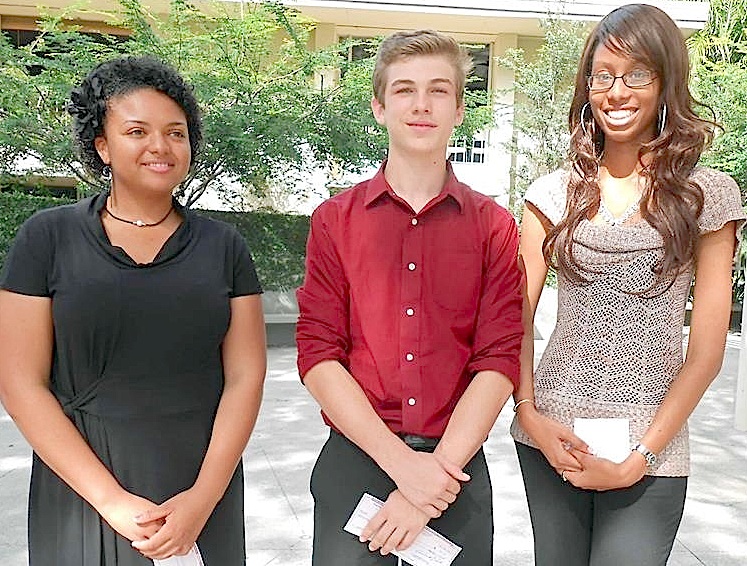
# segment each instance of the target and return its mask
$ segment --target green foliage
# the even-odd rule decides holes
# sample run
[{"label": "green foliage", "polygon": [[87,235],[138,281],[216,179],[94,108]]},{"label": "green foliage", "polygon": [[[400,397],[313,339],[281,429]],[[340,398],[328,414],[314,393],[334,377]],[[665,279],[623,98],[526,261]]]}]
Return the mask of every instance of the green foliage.
[{"label": "green foliage", "polygon": [[747,146],[743,143],[747,132],[747,0],[713,0],[711,4],[711,11],[705,28],[690,38],[688,43],[693,61],[693,89],[697,98],[713,110],[717,122],[722,128],[709,151],[703,157],[703,163],[730,174],[740,186],[744,198],[747,193]]},{"label": "green foliage", "polygon": [[305,248],[310,220],[308,216],[261,212],[252,212],[248,213],[217,211],[197,211],[201,214],[235,225],[246,240],[252,253],[257,270],[264,289],[278,291],[292,289],[301,285],[304,274]]},{"label": "green foliage", "polygon": [[[370,109],[372,59],[347,62],[347,45],[341,44],[317,52],[308,49],[314,24],[278,2],[216,3],[199,11],[183,0],[170,0],[168,17],[156,17],[138,0],[120,0],[120,10],[109,14],[111,24],[132,31],[128,37],[91,36],[65,24],[68,15],[83,8],[78,4],[42,19],[42,34],[33,44],[16,50],[4,37],[0,38],[0,175],[16,173],[21,160],[28,166],[30,156],[38,161],[29,172],[42,175],[59,174],[74,176],[93,191],[100,189],[100,180],[89,178],[75,158],[70,138],[70,121],[64,109],[69,90],[98,62],[125,54],[153,54],[171,63],[193,84],[204,113],[205,146],[196,167],[178,192],[182,201],[190,206],[209,188],[214,188],[226,202],[271,203],[278,192],[289,194],[306,189],[308,174],[317,167],[325,167],[339,177],[344,171],[358,171],[381,160],[387,144],[386,134],[373,120]],[[458,135],[469,134],[491,123],[486,100],[471,96],[467,102],[478,109],[470,113]],[[341,66],[343,72],[340,82],[332,80]]]},{"label": "green foliage", "polygon": [[[731,175],[739,185],[743,203],[747,194],[747,146],[744,142],[747,137],[747,0],[711,0],[709,18],[704,29],[690,38],[688,42],[693,63],[692,84],[695,97],[712,110],[716,121],[722,128],[717,134],[710,149],[702,156],[701,163]],[[742,303],[744,299],[746,250],[743,245],[738,255],[736,270],[733,277],[733,302]],[[708,113],[706,117],[713,117]]]},{"label": "green foliage", "polygon": [[210,186],[229,193],[236,184],[260,197],[271,184],[282,178],[289,189],[317,164],[333,161],[339,167],[355,169],[379,160],[381,153],[380,139],[372,141],[355,128],[367,120],[371,110],[361,104],[360,92],[346,88],[350,81],[336,88],[321,90],[315,86],[315,75],[338,62],[338,47],[315,53],[306,48],[313,26],[292,10],[272,2],[242,4],[241,13],[235,13],[234,6],[219,2],[202,13],[181,0],[172,0],[168,18],[153,17],[138,0],[121,0],[121,12],[111,14],[111,23],[133,31],[128,38],[90,36],[62,26],[65,12],[43,19],[43,34],[33,44],[16,50],[5,38],[0,39],[0,174],[13,174],[19,161],[33,155],[39,162],[33,173],[72,175],[97,190],[99,180],[88,178],[74,157],[70,136],[70,123],[64,108],[69,91],[97,62],[124,54],[154,54],[174,65],[193,85],[204,112],[205,147],[198,166],[183,185],[180,195],[189,206]]},{"label": "green foliage", "polygon": [[[349,61],[347,57],[348,50],[353,43],[361,43],[348,40],[339,44],[335,53],[325,62],[328,73],[333,75],[340,74],[337,81],[328,80],[328,84],[319,88],[328,98],[329,102],[314,109],[308,116],[311,128],[316,134],[316,141],[320,147],[338,145],[346,151],[334,156],[333,162],[338,166],[344,163],[359,163],[363,166],[378,162],[384,157],[387,144],[386,131],[377,124],[372,114],[370,104],[372,93],[372,77],[374,65],[374,57]],[[368,52],[375,53],[379,43],[378,39],[368,40]],[[344,116],[344,119],[336,120],[336,116]],[[355,172],[360,172],[363,167],[357,167]],[[345,96],[338,96],[339,92],[345,92]],[[365,160],[360,158],[366,156]]]},{"label": "green foliage", "polygon": [[14,237],[21,224],[38,210],[71,202],[70,200],[48,197],[31,196],[16,192],[0,192],[0,267],[4,262],[5,258]]},{"label": "green foliage", "polygon": [[723,129],[715,138],[711,147],[703,156],[702,163],[729,174],[737,181],[744,197],[747,192],[747,146],[743,143],[747,136],[747,68],[740,63],[736,64],[722,61],[706,61],[697,67],[693,81],[694,89],[698,98],[713,110],[716,120]]},{"label": "green foliage", "polygon": [[[212,211],[198,211],[198,213],[235,225],[246,240],[251,250],[260,280],[265,290],[281,291],[293,288],[301,284],[304,272],[305,245],[309,227],[309,217],[257,212],[239,213]],[[66,199],[32,196],[16,192],[0,192],[0,268],[3,263],[13,239],[20,225],[35,212],[42,209],[69,203],[74,201]]]},{"label": "green foliage", "polygon": [[59,19],[45,20],[43,34],[31,45],[18,49],[11,46],[6,37],[0,34],[0,174],[9,175],[16,172],[15,163],[33,157],[40,162],[31,172],[41,174],[64,174],[82,179],[82,170],[75,161],[70,138],[70,123],[64,108],[72,83],[90,69],[100,59],[112,57],[118,52],[115,41],[105,38],[100,40],[77,32],[47,31],[59,25]]},{"label": "green foliage", "polygon": [[584,27],[580,24],[551,18],[544,21],[545,43],[532,56],[519,49],[510,50],[497,61],[514,72],[515,112],[514,117],[515,139],[511,150],[515,152],[517,165],[513,173],[513,185],[509,204],[512,209],[518,205],[529,184],[535,179],[556,169],[564,163],[568,149],[568,110],[573,96],[575,75],[584,40]]},{"label": "green foliage", "polygon": [[711,0],[709,16],[704,29],[689,38],[688,45],[696,64],[709,61],[714,62],[738,63],[742,62],[747,54],[746,46],[747,38],[747,0]]}]

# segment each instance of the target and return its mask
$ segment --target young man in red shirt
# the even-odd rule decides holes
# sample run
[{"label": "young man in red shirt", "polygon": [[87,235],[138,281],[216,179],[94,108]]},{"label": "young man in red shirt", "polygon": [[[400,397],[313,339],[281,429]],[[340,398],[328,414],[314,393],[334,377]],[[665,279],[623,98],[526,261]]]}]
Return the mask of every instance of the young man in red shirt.
[{"label": "young man in red shirt", "polygon": [[[452,38],[431,31],[397,32],[381,44],[374,73],[373,114],[389,133],[388,157],[374,177],[328,200],[314,212],[308,243],[305,281],[298,293],[300,311],[297,332],[299,374],[319,405],[331,432],[312,473],[311,490],[315,500],[313,566],[396,565],[390,551],[407,548],[427,524],[463,548],[453,565],[478,566],[492,564],[492,493],[482,445],[518,379],[521,339],[522,277],[517,263],[518,231],[512,216],[492,200],[457,181],[445,156],[452,130],[464,119],[463,92],[471,60]],[[367,492],[386,502],[358,538],[342,530],[362,495]]]}]

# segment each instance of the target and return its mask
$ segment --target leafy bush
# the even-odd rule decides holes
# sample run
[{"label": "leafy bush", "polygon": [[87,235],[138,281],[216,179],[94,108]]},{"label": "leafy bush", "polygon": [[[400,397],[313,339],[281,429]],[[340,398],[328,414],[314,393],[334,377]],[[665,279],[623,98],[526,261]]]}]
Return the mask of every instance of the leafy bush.
[{"label": "leafy bush", "polygon": [[310,219],[306,216],[261,212],[199,211],[210,217],[235,225],[249,245],[263,288],[267,290],[280,291],[298,287],[302,282],[304,274],[305,246],[309,228]]},{"label": "leafy bush", "polygon": [[70,200],[51,197],[32,196],[16,192],[0,192],[0,266],[4,263],[5,257],[20,225],[35,212],[42,209],[71,202]]},{"label": "leafy bush", "polygon": [[[287,215],[278,213],[250,212],[244,213],[213,211],[197,211],[200,213],[235,225],[246,240],[251,250],[260,279],[265,289],[277,291],[291,289],[301,284],[304,272],[305,243],[309,228],[309,218],[305,216]],[[72,202],[68,199],[32,196],[16,192],[0,192],[0,267],[3,262],[13,239],[20,225],[35,212],[42,209]]]}]

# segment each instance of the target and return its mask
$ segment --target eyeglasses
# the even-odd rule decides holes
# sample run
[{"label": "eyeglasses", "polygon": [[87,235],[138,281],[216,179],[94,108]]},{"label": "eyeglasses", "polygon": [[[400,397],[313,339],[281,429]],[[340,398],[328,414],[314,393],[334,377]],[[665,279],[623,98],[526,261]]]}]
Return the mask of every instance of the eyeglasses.
[{"label": "eyeglasses", "polygon": [[590,91],[606,91],[611,89],[617,79],[621,79],[626,86],[630,88],[642,88],[650,84],[655,80],[656,76],[653,72],[648,70],[636,69],[619,76],[615,76],[607,72],[602,72],[587,76],[587,86]]}]

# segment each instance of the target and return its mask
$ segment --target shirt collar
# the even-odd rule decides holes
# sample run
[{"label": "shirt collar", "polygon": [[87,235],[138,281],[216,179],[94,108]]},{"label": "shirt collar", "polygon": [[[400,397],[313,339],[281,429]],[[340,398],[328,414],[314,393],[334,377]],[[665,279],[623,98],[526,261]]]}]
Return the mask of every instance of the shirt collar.
[{"label": "shirt collar", "polygon": [[[384,172],[385,171],[386,161],[384,161],[375,175],[368,183],[365,190],[364,206],[368,207],[383,195],[388,193],[393,199],[401,200],[394,191],[386,180]],[[457,180],[450,162],[446,160],[447,174],[447,179],[440,193],[433,201],[439,202],[447,197],[453,198],[462,211],[464,206],[464,193],[467,187]]]}]

